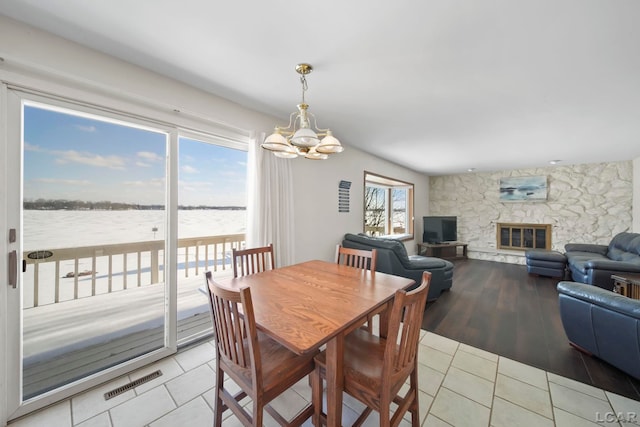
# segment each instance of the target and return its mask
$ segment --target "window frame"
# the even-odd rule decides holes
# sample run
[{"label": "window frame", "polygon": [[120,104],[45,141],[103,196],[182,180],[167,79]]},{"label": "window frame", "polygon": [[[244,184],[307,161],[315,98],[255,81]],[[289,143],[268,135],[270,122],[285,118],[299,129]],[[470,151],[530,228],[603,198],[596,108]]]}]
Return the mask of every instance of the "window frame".
[{"label": "window frame", "polygon": [[[389,177],[368,171],[364,171],[363,188],[363,232],[368,235],[372,235],[370,230],[368,230],[367,221],[368,203],[367,188],[381,188],[385,190],[384,211],[384,233],[376,237],[386,238],[390,238],[403,241],[414,239],[415,225],[415,205],[414,201],[415,195],[415,185],[412,183]],[[390,209],[390,201],[392,197],[393,190],[406,189],[406,208],[405,219],[406,227],[403,233],[395,233],[393,230],[393,209]]]}]

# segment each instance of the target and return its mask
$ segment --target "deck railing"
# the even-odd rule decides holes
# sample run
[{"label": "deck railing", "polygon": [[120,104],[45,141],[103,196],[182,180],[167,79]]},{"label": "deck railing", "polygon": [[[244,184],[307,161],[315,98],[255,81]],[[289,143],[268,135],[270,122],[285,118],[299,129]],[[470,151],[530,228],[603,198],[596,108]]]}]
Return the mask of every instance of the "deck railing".
[{"label": "deck railing", "polygon": [[[25,307],[53,303],[127,289],[133,287],[159,283],[164,281],[164,240],[140,242],[31,251],[24,251],[25,274],[23,276]],[[179,277],[189,278],[192,273],[197,276],[202,268],[213,270],[232,268],[230,253],[232,248],[240,248],[244,246],[245,234],[226,235],[186,238],[178,240],[178,271]]]}]

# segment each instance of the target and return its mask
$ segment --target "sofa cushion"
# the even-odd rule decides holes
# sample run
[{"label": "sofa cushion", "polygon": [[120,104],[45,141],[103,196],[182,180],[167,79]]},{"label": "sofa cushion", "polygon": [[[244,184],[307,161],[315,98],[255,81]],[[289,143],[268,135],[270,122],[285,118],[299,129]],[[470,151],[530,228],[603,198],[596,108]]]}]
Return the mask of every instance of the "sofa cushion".
[{"label": "sofa cushion", "polygon": [[609,260],[606,256],[593,253],[578,252],[566,253],[568,263],[571,268],[581,272],[586,273],[587,268],[590,261],[598,259],[603,260]]},{"label": "sofa cushion", "polygon": [[347,233],[344,238],[364,245],[388,249],[394,252],[405,268],[412,268],[412,265],[405,247],[403,243],[397,240],[372,237],[362,233],[358,235]]},{"label": "sofa cushion", "polygon": [[623,232],[615,236],[610,243],[607,254],[607,258],[617,261],[622,261],[636,263],[640,264],[640,236],[636,233],[631,233]]},{"label": "sofa cushion", "polygon": [[589,256],[581,255],[577,255],[572,254],[572,255],[567,257],[569,261],[570,268],[586,273],[588,268],[590,268],[589,262],[590,262],[596,259],[608,260],[609,258],[603,256],[599,256],[592,254]]},{"label": "sofa cushion", "polygon": [[573,251],[571,252],[567,252],[565,255],[569,261],[574,261],[594,259],[610,259],[604,254],[595,253],[591,252],[587,252]]},{"label": "sofa cushion", "polygon": [[594,253],[599,255],[606,256],[609,246],[607,245],[594,244],[576,243],[566,243],[565,246],[565,252],[570,253]]}]

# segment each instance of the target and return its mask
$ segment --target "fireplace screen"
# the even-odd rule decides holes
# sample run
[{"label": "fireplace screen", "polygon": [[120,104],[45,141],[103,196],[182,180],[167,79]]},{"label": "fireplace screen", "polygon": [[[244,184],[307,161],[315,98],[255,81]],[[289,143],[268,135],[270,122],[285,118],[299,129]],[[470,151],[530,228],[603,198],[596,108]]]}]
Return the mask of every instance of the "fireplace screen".
[{"label": "fireplace screen", "polygon": [[497,249],[504,249],[522,250],[533,249],[545,249],[549,250],[551,247],[551,224],[533,224],[511,223],[497,223]]}]

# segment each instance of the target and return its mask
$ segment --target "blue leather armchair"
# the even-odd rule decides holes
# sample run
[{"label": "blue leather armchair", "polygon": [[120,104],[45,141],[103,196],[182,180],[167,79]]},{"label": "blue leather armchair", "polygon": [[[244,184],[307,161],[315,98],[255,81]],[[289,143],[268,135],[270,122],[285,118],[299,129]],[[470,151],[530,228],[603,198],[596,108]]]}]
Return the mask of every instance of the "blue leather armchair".
[{"label": "blue leather armchair", "polygon": [[376,271],[392,274],[412,279],[416,282],[415,288],[421,283],[423,271],[430,271],[432,275],[427,301],[437,300],[441,292],[451,288],[453,275],[453,264],[449,261],[438,258],[415,255],[409,256],[403,243],[397,240],[370,237],[364,234],[347,234],[343,237],[342,246],[350,248],[369,250],[377,249]]},{"label": "blue leather armchair", "polygon": [[556,286],[559,293],[559,308],[564,329],[571,344],[580,350],[593,355],[603,360],[636,378],[640,379],[640,300],[635,300],[595,286],[574,282],[562,281]]}]

